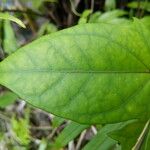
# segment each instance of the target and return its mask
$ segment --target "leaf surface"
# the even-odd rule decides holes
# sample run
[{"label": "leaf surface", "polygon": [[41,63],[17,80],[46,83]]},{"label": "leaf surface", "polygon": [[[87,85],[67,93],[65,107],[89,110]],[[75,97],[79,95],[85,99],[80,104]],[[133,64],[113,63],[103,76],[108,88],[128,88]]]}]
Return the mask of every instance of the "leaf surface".
[{"label": "leaf surface", "polygon": [[80,25],[45,36],[20,49],[0,63],[0,83],[13,91],[28,102],[37,107],[62,117],[70,119],[78,122],[87,124],[102,123],[111,123],[123,121],[131,119],[140,119],[145,120],[149,119],[150,113],[150,61],[150,33],[146,27],[138,20],[135,19],[134,22],[123,25],[115,25],[107,23],[95,24],[90,24]]}]

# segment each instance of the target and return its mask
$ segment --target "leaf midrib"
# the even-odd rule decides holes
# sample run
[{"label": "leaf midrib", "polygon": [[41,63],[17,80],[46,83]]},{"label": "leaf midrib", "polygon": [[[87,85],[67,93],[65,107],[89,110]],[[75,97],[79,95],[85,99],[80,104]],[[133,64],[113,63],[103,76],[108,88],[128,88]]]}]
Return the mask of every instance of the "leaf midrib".
[{"label": "leaf midrib", "polygon": [[150,70],[140,71],[126,71],[110,70],[86,70],[82,69],[84,70],[80,69],[82,70],[66,70],[64,69],[60,70],[44,69],[26,69],[22,70],[18,69],[17,70],[1,71],[0,69],[0,73],[38,73],[36,72],[41,73],[49,73],[47,72],[54,73],[61,73],[76,74],[84,74],[88,73],[93,74],[91,73],[96,74],[118,74],[116,73],[121,74],[150,74]]}]

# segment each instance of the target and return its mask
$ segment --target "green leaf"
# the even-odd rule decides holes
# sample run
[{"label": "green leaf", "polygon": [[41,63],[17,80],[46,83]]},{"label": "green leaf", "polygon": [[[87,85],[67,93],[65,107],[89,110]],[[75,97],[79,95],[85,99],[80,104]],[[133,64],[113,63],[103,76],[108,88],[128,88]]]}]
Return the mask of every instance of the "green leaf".
[{"label": "green leaf", "polygon": [[84,10],[78,22],[78,24],[82,24],[87,23],[88,19],[88,17],[92,12],[92,10],[88,9],[86,10]]},{"label": "green leaf", "polygon": [[9,20],[5,20],[4,23],[4,38],[3,45],[4,51],[8,53],[9,54],[10,54],[16,50],[17,50],[18,46],[15,35],[13,29]]},{"label": "green leaf", "polygon": [[0,83],[13,91],[28,102],[37,107],[61,117],[67,118],[82,123],[89,124],[112,123],[129,120],[130,119],[140,119],[145,120],[149,119],[150,113],[150,102],[149,104],[150,92],[150,32],[139,20],[135,19],[134,22],[125,25],[120,24],[115,25],[107,23],[95,24],[88,24],[80,25],[48,35],[24,47],[17,51],[0,63]]},{"label": "green leaf", "polygon": [[58,149],[63,147],[67,145],[67,144],[81,133],[84,129],[88,128],[88,126],[86,125],[82,125],[75,122],[70,122],[72,123],[68,124],[69,125],[64,128],[64,129],[59,135],[56,139],[54,144],[53,147]]},{"label": "green leaf", "polygon": [[105,150],[118,148],[117,141],[113,139],[108,136],[109,133],[120,129],[124,127],[130,123],[134,121],[126,121],[128,122],[123,122],[115,124],[110,124],[106,125],[98,131],[98,132],[92,139],[83,149],[84,150]]},{"label": "green leaf", "polygon": [[84,150],[92,150],[90,149],[95,150],[107,150],[111,148],[112,146],[116,145],[117,141],[114,140],[107,136],[107,132],[109,132],[115,129],[116,131],[116,128],[117,130],[116,125],[107,125],[101,129],[100,130],[97,134],[98,135],[95,135],[92,139],[83,149]]},{"label": "green leaf", "polygon": [[122,10],[117,10],[117,9],[115,10],[106,12],[102,14],[100,13],[102,12],[96,12],[90,16],[89,22],[92,23],[97,23],[106,22],[115,24],[116,23],[125,23],[130,21],[124,18],[120,18],[127,14],[127,12]]},{"label": "green leaf", "polygon": [[9,20],[14,22],[21,26],[21,27],[26,28],[23,22],[17,18],[13,16],[8,14],[9,13],[0,13],[0,19]]},{"label": "green leaf", "polygon": [[116,5],[116,0],[105,0],[105,10],[107,11],[111,11],[109,10],[115,9]]},{"label": "green leaf", "polygon": [[47,34],[50,33],[48,34],[56,32],[57,30],[56,26],[54,24],[47,22],[46,22],[43,24],[42,25],[39,30],[37,34],[38,37],[40,37],[45,34]]},{"label": "green leaf", "polygon": [[33,9],[39,9],[41,5],[45,2],[57,3],[59,1],[57,0],[19,0],[25,5],[27,6],[25,7],[31,7]]},{"label": "green leaf", "polygon": [[128,13],[126,11],[120,10],[118,9],[119,10],[115,9],[117,10],[110,11],[105,13],[100,16],[99,21],[108,21],[116,18],[119,17],[126,15]]},{"label": "green leaf", "polygon": [[42,139],[39,146],[38,150],[46,150],[48,142],[46,139]]},{"label": "green leaf", "polygon": [[0,107],[4,108],[5,107],[13,103],[14,101],[15,103],[15,99],[16,100],[18,96],[15,94],[11,92],[2,92],[0,96]]},{"label": "green leaf", "polygon": [[150,16],[147,16],[141,19],[141,21],[144,22],[142,23],[146,25],[150,32]]},{"label": "green leaf", "polygon": [[[45,0],[19,0],[24,4],[22,5],[26,5],[28,7],[32,7],[33,9],[37,9],[41,6],[44,1]],[[29,4],[31,5],[28,5]]]},{"label": "green leaf", "polygon": [[88,22],[91,23],[97,23],[99,18],[100,17],[102,13],[99,11],[96,12],[90,15],[89,20]]},{"label": "green leaf", "polygon": [[52,122],[52,127],[55,128],[60,126],[65,120],[62,118],[55,116]]},{"label": "green leaf", "polygon": [[137,8],[140,7],[140,9],[143,9],[149,12],[150,12],[150,2],[146,1],[148,2],[144,2],[140,1],[140,6],[139,6],[139,2],[130,2],[128,5],[128,7],[135,9],[139,9]]},{"label": "green leaf", "polygon": [[146,122],[139,122],[137,121],[133,122],[127,125],[116,131],[114,131],[108,135],[117,141],[119,141],[119,143],[121,143],[122,150],[131,150],[134,145],[136,144],[137,140],[141,133],[144,127],[145,123]]}]

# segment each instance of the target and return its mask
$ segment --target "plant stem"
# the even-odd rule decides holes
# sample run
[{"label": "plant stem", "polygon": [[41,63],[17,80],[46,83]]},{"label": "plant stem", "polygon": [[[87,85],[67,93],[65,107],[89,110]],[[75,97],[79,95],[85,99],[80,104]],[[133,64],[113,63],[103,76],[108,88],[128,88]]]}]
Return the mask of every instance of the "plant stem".
[{"label": "plant stem", "polygon": [[132,149],[133,150],[140,150],[140,148],[142,144],[145,137],[146,136],[150,126],[150,120],[148,120],[147,123],[146,123],[144,128],[137,141],[135,145]]}]

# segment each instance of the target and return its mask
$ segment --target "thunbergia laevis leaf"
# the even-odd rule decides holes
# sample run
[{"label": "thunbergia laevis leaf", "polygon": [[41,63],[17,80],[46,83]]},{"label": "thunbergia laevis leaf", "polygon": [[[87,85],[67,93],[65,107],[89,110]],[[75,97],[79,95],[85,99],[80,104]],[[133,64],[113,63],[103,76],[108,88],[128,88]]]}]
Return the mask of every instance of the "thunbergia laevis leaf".
[{"label": "thunbergia laevis leaf", "polygon": [[111,123],[123,121],[131,119],[140,119],[145,120],[149,119],[150,113],[150,37],[150,32],[139,20],[135,19],[132,23],[117,25],[107,23],[93,24],[88,24],[80,25],[45,36],[18,50],[0,63],[0,83],[13,91],[32,105],[45,110],[59,116],[73,120],[78,122],[87,124],[102,123]]}]

